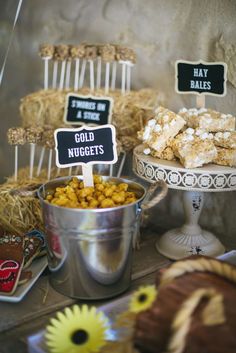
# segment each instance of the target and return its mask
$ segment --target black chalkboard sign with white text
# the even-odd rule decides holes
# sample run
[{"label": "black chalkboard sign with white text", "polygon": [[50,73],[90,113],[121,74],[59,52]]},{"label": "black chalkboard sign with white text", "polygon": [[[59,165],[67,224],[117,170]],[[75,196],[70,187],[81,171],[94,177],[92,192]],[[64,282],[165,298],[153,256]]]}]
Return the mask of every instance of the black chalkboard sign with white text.
[{"label": "black chalkboard sign with white text", "polygon": [[56,163],[57,167],[62,168],[79,165],[103,163],[104,164],[114,164],[117,160],[115,129],[113,125],[108,124],[101,127],[83,127],[74,129],[70,128],[60,128],[54,131],[56,158]]},{"label": "black chalkboard sign with white text", "polygon": [[177,92],[183,94],[187,93],[209,95],[217,95],[224,96],[226,93],[227,67],[226,63],[218,62],[203,62],[205,61],[192,62],[181,60],[176,61],[175,70],[176,74],[175,78],[176,82],[175,88]]},{"label": "black chalkboard sign with white text", "polygon": [[87,124],[94,125],[99,125],[99,126],[111,123],[112,110],[113,106],[113,99],[110,97],[105,97],[85,96],[77,95],[70,92],[66,97],[66,101],[64,113],[64,122],[68,124],[75,125]]}]

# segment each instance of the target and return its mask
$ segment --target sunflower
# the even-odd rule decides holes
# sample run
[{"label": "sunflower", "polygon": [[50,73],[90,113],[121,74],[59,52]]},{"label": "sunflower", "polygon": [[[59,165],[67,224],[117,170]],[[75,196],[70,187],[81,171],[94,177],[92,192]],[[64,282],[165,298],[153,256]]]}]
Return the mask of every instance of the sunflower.
[{"label": "sunflower", "polygon": [[130,311],[134,313],[138,313],[147,309],[150,308],[155,299],[157,295],[157,291],[154,285],[151,285],[147,286],[142,286],[136,291],[134,293],[131,298],[129,305],[129,307]]},{"label": "sunflower", "polygon": [[88,306],[84,304],[81,308],[75,304],[71,309],[67,308],[62,312],[57,313],[57,318],[52,318],[49,325],[46,327],[45,340],[48,348],[51,353],[91,353],[98,352],[103,345],[105,345],[106,332],[108,328],[108,320],[102,312],[98,312],[95,307],[88,308]]}]

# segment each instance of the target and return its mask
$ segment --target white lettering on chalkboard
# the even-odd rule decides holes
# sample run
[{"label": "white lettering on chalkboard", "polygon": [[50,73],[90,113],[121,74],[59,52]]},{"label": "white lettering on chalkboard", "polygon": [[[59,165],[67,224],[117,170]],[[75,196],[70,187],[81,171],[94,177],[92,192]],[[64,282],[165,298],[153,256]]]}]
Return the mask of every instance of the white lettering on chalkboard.
[{"label": "white lettering on chalkboard", "polygon": [[79,119],[83,118],[82,117],[81,111],[78,111],[77,115],[75,116]]},{"label": "white lettering on chalkboard", "polygon": [[99,121],[100,117],[100,113],[84,112],[83,117],[84,115],[84,119],[88,120]]},{"label": "white lettering on chalkboard", "polygon": [[75,148],[69,148],[68,151],[68,157],[71,158],[82,156],[100,155],[104,154],[104,150],[103,145],[96,145],[92,146],[88,146]]},{"label": "white lettering on chalkboard", "polygon": [[194,68],[193,71],[194,69],[193,76],[196,77],[207,77],[208,69],[204,69]]},{"label": "white lettering on chalkboard", "polygon": [[83,101],[77,100],[72,100],[71,104],[72,108],[78,108],[91,110],[95,110],[96,108],[96,103],[94,102]]},{"label": "white lettering on chalkboard", "polygon": [[106,105],[103,103],[98,103],[97,106],[97,110],[101,111],[105,111],[106,109]]},{"label": "white lettering on chalkboard", "polygon": [[209,90],[211,89],[211,82],[209,81],[198,81],[190,80],[190,88],[196,89]]},{"label": "white lettering on chalkboard", "polygon": [[87,133],[87,132],[85,133],[76,133],[75,135],[75,139],[76,143],[85,142],[95,141],[94,140],[94,133],[92,132]]}]

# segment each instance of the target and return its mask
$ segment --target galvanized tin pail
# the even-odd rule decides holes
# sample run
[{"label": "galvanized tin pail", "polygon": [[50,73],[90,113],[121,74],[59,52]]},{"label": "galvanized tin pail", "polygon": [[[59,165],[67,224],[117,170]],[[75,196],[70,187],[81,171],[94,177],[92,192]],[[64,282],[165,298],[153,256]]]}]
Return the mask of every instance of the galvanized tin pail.
[{"label": "galvanized tin pail", "polygon": [[[98,209],[85,209],[69,208],[52,205],[44,200],[47,193],[68,181],[72,177],[66,177],[53,180],[41,186],[38,193],[42,205],[46,236],[49,267],[51,272],[50,281],[53,287],[59,292],[67,296],[82,299],[102,299],[114,296],[124,291],[129,287],[131,279],[132,253],[132,240],[139,230],[139,222],[142,206],[148,207],[151,191],[147,192],[141,184],[126,179],[110,177],[103,177],[103,180],[119,183],[124,182],[128,184],[130,191],[135,191],[138,200],[131,204],[112,208]],[[150,201],[152,206],[165,195],[167,189],[162,182],[155,184],[150,189],[161,187],[161,193]]]}]

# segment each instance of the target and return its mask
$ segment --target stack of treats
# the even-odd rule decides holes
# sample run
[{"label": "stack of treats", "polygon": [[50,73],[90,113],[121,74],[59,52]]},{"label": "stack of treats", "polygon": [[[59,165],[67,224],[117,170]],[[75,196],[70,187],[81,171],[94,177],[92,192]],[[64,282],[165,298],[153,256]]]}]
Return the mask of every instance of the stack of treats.
[{"label": "stack of treats", "polygon": [[204,108],[198,109],[194,108],[190,109],[183,108],[177,114],[163,107],[158,107],[155,111],[155,116],[149,120],[143,129],[138,133],[138,137],[144,144],[144,154],[169,161],[178,159],[185,168],[197,168],[209,163],[232,167],[236,167],[236,142],[235,119],[231,114],[225,114],[209,109]]}]

